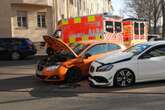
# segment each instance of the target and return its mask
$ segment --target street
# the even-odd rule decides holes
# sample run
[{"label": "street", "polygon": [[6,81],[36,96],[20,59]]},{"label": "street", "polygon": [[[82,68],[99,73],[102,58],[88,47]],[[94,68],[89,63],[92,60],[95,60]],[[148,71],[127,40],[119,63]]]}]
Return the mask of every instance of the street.
[{"label": "street", "polygon": [[83,81],[77,84],[67,85],[64,84],[46,83],[39,81],[34,77],[35,69],[35,65],[39,58],[35,57],[20,61],[0,61],[0,110],[53,110],[51,109],[58,110],[101,110],[99,109],[105,110],[109,109],[110,110],[164,110],[165,92],[165,81],[154,82],[137,84],[135,86],[127,88],[116,88],[112,87],[108,88],[93,88],[89,87],[87,81]]}]

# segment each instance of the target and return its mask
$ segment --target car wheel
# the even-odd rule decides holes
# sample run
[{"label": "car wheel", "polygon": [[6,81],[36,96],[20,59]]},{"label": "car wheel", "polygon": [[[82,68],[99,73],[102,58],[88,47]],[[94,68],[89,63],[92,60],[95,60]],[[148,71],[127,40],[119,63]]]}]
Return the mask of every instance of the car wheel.
[{"label": "car wheel", "polygon": [[81,73],[79,68],[72,68],[68,70],[65,78],[65,82],[68,83],[75,83],[81,80]]},{"label": "car wheel", "polygon": [[14,60],[18,60],[22,57],[21,56],[18,52],[13,52],[11,55],[11,59]]},{"label": "car wheel", "polygon": [[132,85],[132,83],[133,85],[135,81],[135,77],[133,72],[127,69],[123,69],[123,70],[118,71],[115,76],[114,79],[114,86],[121,87],[127,87]]}]

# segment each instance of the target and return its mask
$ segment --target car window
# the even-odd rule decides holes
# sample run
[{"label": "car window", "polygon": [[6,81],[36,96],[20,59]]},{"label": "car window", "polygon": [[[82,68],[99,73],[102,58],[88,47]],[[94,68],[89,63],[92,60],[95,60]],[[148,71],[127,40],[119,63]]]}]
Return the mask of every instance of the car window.
[{"label": "car window", "polygon": [[0,46],[0,51],[4,51],[6,49],[4,47]]},{"label": "car window", "polygon": [[162,46],[158,46],[152,49],[145,53],[151,56],[152,57],[156,57],[165,56],[165,45],[160,45]]},{"label": "car window", "polygon": [[97,45],[96,45],[91,48],[87,51],[86,52],[85,54],[88,54],[93,55],[102,53],[107,52],[108,48],[108,45],[106,44],[99,44]]},{"label": "car window", "polygon": [[134,54],[132,55],[138,55],[144,51],[144,50],[148,49],[151,45],[145,44],[138,44],[136,45],[131,47],[124,51],[125,52],[130,52]]},{"label": "car window", "polygon": [[7,39],[1,39],[0,42],[0,46],[5,47],[9,45],[10,45],[10,41]]},{"label": "car window", "polygon": [[117,49],[121,49],[121,47],[115,44],[108,44],[108,51],[117,50]]},{"label": "car window", "polygon": [[69,45],[78,56],[84,49],[85,49],[90,45],[86,45],[79,43],[73,43]]},{"label": "car window", "polygon": [[[23,40],[19,39],[14,39],[13,38],[12,43],[16,45],[21,45],[23,42]],[[24,42],[25,42],[25,41],[24,40]]]}]

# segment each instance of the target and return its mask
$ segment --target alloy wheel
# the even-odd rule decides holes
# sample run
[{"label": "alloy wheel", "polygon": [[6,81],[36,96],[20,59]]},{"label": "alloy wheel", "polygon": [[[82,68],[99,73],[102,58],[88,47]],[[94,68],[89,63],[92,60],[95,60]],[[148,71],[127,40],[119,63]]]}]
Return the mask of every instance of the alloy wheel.
[{"label": "alloy wheel", "polygon": [[134,82],[134,78],[135,80],[133,73],[129,70],[125,70],[127,69],[123,70],[122,70],[118,72],[117,73],[115,77],[115,82],[114,82],[116,86],[125,87],[132,85]]}]

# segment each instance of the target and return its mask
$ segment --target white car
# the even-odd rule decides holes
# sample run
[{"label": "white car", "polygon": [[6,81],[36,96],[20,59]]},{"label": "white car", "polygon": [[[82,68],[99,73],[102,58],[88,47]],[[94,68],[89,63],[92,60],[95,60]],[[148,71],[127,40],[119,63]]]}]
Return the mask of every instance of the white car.
[{"label": "white car", "polygon": [[90,75],[89,79],[90,85],[95,86],[115,86],[124,87],[129,86],[137,82],[141,82],[157,80],[165,80],[165,41],[152,41],[154,42],[149,42],[138,44],[122,52],[117,53],[105,56],[105,57],[97,59],[97,60],[92,63],[89,71]]}]

